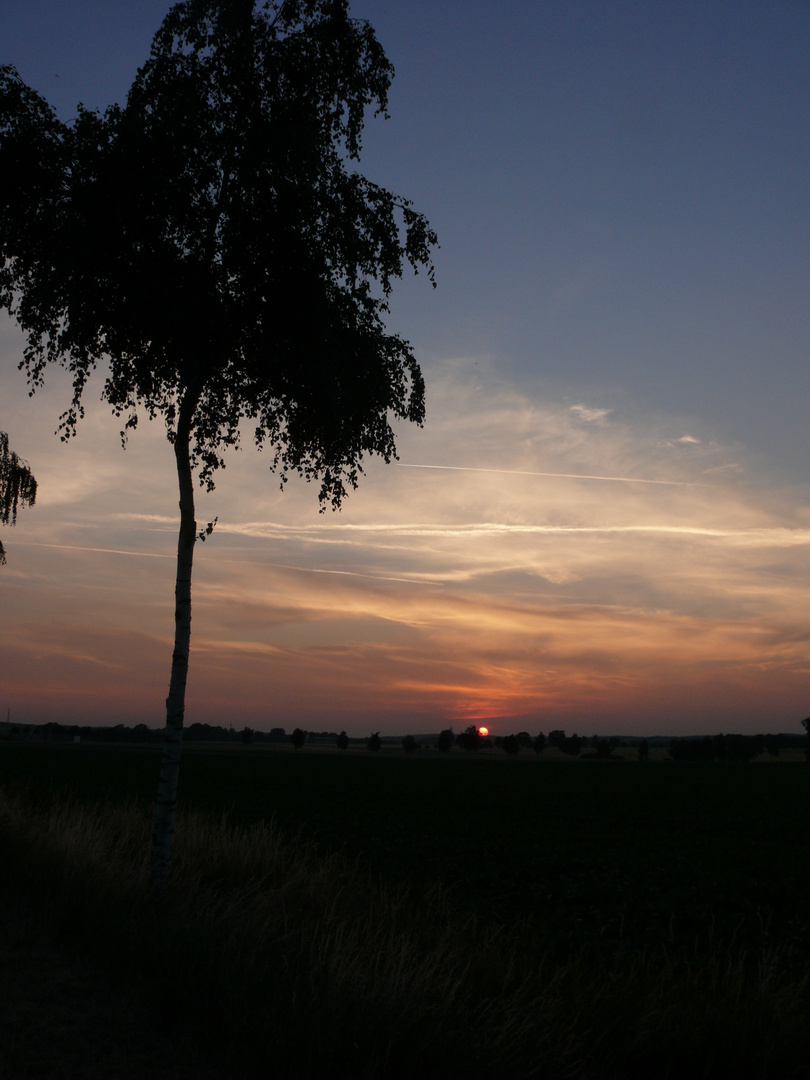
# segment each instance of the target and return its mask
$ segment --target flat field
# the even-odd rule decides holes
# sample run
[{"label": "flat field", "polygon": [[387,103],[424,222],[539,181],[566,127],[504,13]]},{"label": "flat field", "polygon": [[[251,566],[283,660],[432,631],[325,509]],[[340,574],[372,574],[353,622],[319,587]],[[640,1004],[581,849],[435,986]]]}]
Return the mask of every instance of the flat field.
[{"label": "flat field", "polygon": [[[810,769],[800,760],[740,764],[610,761],[494,756],[463,753],[330,751],[187,746],[181,764],[180,813],[191,809],[222,814],[235,826],[273,820],[287,836],[299,834],[325,852],[341,851],[385,882],[443,883],[454,903],[498,924],[528,919],[559,951],[589,945],[635,950],[663,947],[684,956],[712,941],[732,942],[755,955],[774,945],[788,946],[798,966],[810,960]],[[79,745],[33,746],[0,744],[0,784],[24,783],[44,801],[64,790],[82,804],[104,799],[152,801],[159,759],[155,750]]]}]

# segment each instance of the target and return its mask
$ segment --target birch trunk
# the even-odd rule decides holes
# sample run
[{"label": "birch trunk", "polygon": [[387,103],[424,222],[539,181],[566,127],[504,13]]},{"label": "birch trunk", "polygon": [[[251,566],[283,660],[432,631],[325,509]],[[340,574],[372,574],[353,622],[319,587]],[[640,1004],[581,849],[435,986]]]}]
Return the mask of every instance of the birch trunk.
[{"label": "birch trunk", "polygon": [[160,899],[168,884],[174,828],[185,697],[189,657],[191,618],[191,580],[196,527],[192,471],[190,461],[190,440],[192,421],[199,395],[187,389],[180,407],[174,445],[179,487],[180,524],[178,541],[175,596],[175,633],[162,756],[153,828],[150,874],[150,893]]}]

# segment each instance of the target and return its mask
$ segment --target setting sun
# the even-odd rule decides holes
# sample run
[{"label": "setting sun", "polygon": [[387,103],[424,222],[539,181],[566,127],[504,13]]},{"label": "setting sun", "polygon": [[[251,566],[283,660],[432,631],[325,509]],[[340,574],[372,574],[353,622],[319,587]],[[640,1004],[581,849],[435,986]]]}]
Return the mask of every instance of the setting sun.
[{"label": "setting sun", "polygon": [[488,728],[484,726],[478,728],[478,731],[480,736],[484,737],[488,736],[489,732]]}]

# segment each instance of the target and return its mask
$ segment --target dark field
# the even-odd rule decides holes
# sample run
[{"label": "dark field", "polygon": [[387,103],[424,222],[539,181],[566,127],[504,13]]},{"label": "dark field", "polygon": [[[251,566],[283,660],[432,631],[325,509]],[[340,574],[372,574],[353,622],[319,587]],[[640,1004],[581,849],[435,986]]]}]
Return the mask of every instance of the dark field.
[{"label": "dark field", "polygon": [[[743,937],[752,944],[789,940],[796,951],[810,953],[810,771],[801,760],[744,764],[557,760],[527,756],[513,760],[454,751],[451,755],[351,752],[192,748],[184,750],[179,806],[227,814],[230,824],[241,825],[274,818],[286,834],[299,832],[328,851],[341,850],[387,880],[442,881],[456,901],[500,920],[531,916],[559,937],[652,945],[664,940],[687,948],[706,934]],[[79,800],[134,797],[148,805],[153,797],[158,759],[155,751],[74,746],[51,748],[6,745],[0,748],[0,783],[25,779],[43,792],[66,788]]]},{"label": "dark field", "polygon": [[[18,807],[0,821],[7,891],[47,898],[59,932],[100,951],[122,978],[136,974],[157,1001],[169,995],[187,1037],[204,1047],[212,1031],[227,1031],[242,1076],[306,1078],[450,1076],[595,1080],[716,1077],[726,1070],[742,1080],[810,1077],[810,770],[802,760],[763,760],[747,764],[573,760],[556,757],[387,752],[188,747],[182,762],[175,896],[165,914],[154,915],[139,889],[159,757],[155,750],[78,745],[40,746],[0,743],[0,787]],[[276,1048],[273,1069],[266,1060],[266,1046]]]}]

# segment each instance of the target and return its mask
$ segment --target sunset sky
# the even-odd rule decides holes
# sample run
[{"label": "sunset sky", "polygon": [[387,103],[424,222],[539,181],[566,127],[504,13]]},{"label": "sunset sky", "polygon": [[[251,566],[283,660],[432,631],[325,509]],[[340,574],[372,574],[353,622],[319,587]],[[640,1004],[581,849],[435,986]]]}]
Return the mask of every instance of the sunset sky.
[{"label": "sunset sky", "polygon": [[[428,382],[425,429],[400,428],[398,465],[374,462],[339,514],[318,514],[317,489],[291,479],[284,492],[248,439],[197,506],[200,523],[219,517],[213,537],[195,550],[191,661],[185,721],[401,735],[486,722],[492,734],[560,727],[586,735],[793,731],[810,711],[810,474],[808,470],[808,356],[810,337],[810,4],[796,0],[543,0],[356,0],[351,13],[370,19],[397,72],[390,99],[391,120],[369,122],[361,171],[412,200],[440,234],[435,292],[424,277],[406,277],[395,292],[388,327],[411,340]],[[163,723],[172,644],[177,502],[173,457],[160,422],[140,426],[124,452],[97,377],[77,439],[64,446],[52,432],[69,398],[68,379],[56,369],[32,400],[18,367],[22,336],[0,315],[0,427],[40,481],[37,503],[1,534],[9,562],[0,571],[0,710],[20,722]],[[0,7],[0,63],[9,62],[69,120],[78,101],[99,108],[123,98],[169,3],[141,0],[5,0]]]}]

